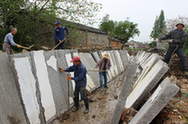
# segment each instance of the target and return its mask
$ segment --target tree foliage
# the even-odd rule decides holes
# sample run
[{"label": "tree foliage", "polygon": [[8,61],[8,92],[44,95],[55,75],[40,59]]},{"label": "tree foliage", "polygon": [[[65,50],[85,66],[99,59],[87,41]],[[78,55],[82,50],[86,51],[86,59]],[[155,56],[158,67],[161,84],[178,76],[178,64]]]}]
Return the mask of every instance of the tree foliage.
[{"label": "tree foliage", "polygon": [[126,43],[132,36],[132,39],[135,35],[139,35],[140,32],[139,31],[137,28],[138,24],[133,24],[135,23],[127,21],[123,21],[117,22],[118,21],[109,20],[109,16],[107,13],[103,18],[101,23],[99,29],[109,34],[109,35],[118,39],[121,41],[123,42],[121,43]]},{"label": "tree foliage", "polygon": [[132,23],[134,22],[125,21],[122,21],[118,22],[117,26],[115,26],[115,27],[112,34],[111,35],[118,39],[122,41],[122,43],[126,43],[129,39],[135,37],[133,36],[138,35],[139,37],[139,33],[140,33],[137,27],[139,25],[137,24]]},{"label": "tree foliage", "polygon": [[156,18],[153,29],[150,35],[150,37],[154,39],[154,40],[158,38],[167,33],[166,30],[166,26],[165,21],[164,12],[162,9],[159,17],[156,17]]},{"label": "tree foliage", "polygon": [[[78,22],[86,24],[93,24],[96,20],[92,17],[95,17],[96,12],[97,12],[101,9],[102,5],[91,1],[85,0],[31,0],[1,0],[0,3],[0,43],[2,44],[5,35],[9,32],[12,27],[16,27],[18,29],[18,33],[15,36],[15,42],[16,42],[22,45],[28,46],[32,44],[38,45],[42,43],[43,44],[49,44],[51,40],[52,41],[53,41],[54,29],[55,28],[54,23],[55,21],[60,20],[67,20],[73,22]],[[63,24],[64,26],[66,22],[64,21]]]}]

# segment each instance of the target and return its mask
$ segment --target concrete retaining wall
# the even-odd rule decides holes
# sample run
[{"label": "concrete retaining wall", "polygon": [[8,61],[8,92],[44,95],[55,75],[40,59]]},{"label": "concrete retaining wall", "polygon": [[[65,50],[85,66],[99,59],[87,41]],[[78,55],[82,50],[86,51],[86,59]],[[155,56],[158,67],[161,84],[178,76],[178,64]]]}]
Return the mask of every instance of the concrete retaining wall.
[{"label": "concrete retaining wall", "polygon": [[[58,50],[56,51],[35,51],[27,53],[21,54],[15,54],[9,58],[6,53],[0,53],[0,68],[1,66],[0,75],[0,95],[1,93],[0,101],[1,105],[0,114],[0,123],[5,124],[12,123],[11,120],[13,120],[16,124],[18,120],[20,124],[33,123],[44,123],[49,122],[56,117],[68,110],[69,110],[73,102],[72,98],[75,85],[74,81],[67,81],[66,76],[70,73],[64,72],[60,72],[59,67],[66,68],[71,65],[70,61],[75,55],[79,55],[81,58],[81,60],[88,70],[93,70],[95,66],[97,61],[99,61],[105,53],[109,53],[111,58],[112,63],[112,67],[108,74],[108,81],[110,81],[119,74],[125,70],[128,62],[128,57],[126,51],[101,51],[90,54],[91,53],[78,53],[77,50]],[[99,87],[99,74],[96,72],[88,72],[87,77],[87,90],[91,92]],[[70,74],[73,76],[73,73]],[[9,59],[11,60],[9,63]]]}]

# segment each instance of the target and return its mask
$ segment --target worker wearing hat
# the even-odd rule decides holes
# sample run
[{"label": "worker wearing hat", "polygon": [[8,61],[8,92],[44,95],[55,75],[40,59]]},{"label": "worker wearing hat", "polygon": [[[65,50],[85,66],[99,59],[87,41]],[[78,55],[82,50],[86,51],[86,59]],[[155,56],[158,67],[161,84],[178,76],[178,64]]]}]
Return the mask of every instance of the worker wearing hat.
[{"label": "worker wearing hat", "polygon": [[166,55],[164,59],[164,62],[169,63],[171,57],[173,53],[176,53],[178,56],[180,60],[182,71],[183,69],[184,74],[188,75],[186,61],[184,53],[182,47],[183,49],[183,46],[187,37],[187,33],[184,29],[183,31],[184,24],[181,22],[180,22],[176,24],[176,29],[172,30],[167,34],[166,35],[161,37],[160,39],[159,37],[159,41],[163,40],[170,39],[169,42],[169,47],[167,51]]},{"label": "worker wearing hat", "polygon": [[103,58],[97,62],[96,66],[94,67],[97,68],[99,67],[99,74],[100,84],[100,88],[103,88],[103,77],[104,79],[104,87],[108,88],[107,87],[107,70],[110,70],[111,66],[111,63],[109,57],[110,59],[109,54],[105,54],[104,56],[103,54]]},{"label": "worker wearing hat", "polygon": [[86,75],[87,71],[85,66],[84,66],[80,60],[80,57],[76,56],[69,62],[73,62],[74,64],[75,65],[68,67],[70,68],[64,69],[61,67],[60,68],[61,73],[62,71],[67,72],[74,72],[74,77],[68,76],[67,77],[68,80],[74,80],[76,84],[74,93],[74,97],[73,97],[75,108],[74,107],[73,112],[77,111],[79,108],[79,92],[81,96],[81,98],[84,102],[85,104],[85,108],[86,108],[84,112],[85,114],[89,112],[89,106],[88,99],[86,93],[86,88],[87,80]]},{"label": "worker wearing hat", "polygon": [[64,40],[65,36],[64,37],[65,33],[65,29],[66,30],[67,38],[69,37],[69,33],[68,29],[64,26],[61,26],[61,25],[60,21],[56,21],[55,23],[56,27],[54,32],[55,40],[55,45],[56,45],[61,42],[62,42],[58,47],[57,45],[56,49],[60,49],[58,48],[64,49],[64,42],[61,41]]}]

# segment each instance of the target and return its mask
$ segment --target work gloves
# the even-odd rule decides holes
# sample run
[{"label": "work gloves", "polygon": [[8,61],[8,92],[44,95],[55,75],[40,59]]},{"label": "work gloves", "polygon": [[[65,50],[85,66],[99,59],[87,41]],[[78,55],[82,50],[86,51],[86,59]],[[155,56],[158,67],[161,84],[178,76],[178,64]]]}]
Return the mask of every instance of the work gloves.
[{"label": "work gloves", "polygon": [[172,43],[172,39],[168,41],[170,42],[171,43]]},{"label": "work gloves", "polygon": [[59,67],[59,70],[62,72],[66,72],[64,71],[66,70],[61,67]]},{"label": "work gloves", "polygon": [[71,76],[67,76],[67,80],[71,80]]},{"label": "work gloves", "polygon": [[18,48],[22,47],[20,46],[22,45],[17,45]]}]

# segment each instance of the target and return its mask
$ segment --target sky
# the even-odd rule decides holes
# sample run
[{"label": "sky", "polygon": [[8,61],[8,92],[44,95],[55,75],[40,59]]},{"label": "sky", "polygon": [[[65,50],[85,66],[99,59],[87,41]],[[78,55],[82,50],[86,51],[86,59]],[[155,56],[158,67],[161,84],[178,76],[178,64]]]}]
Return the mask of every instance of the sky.
[{"label": "sky", "polygon": [[[91,0],[94,2],[101,3],[103,8],[102,8],[100,12],[97,13],[97,18],[101,18],[101,19],[106,15],[104,14],[109,14],[110,21],[111,20],[118,21],[122,21],[127,20],[127,17],[129,17],[129,21],[136,23],[138,23],[138,28],[140,32],[140,35],[133,38],[133,40],[142,42],[151,41],[150,37],[149,37],[153,27],[156,17],[160,15],[160,11],[162,10],[164,11],[165,19],[170,19],[177,18],[179,15],[188,17],[188,0]],[[95,24],[95,26],[97,29],[99,24]]]}]

